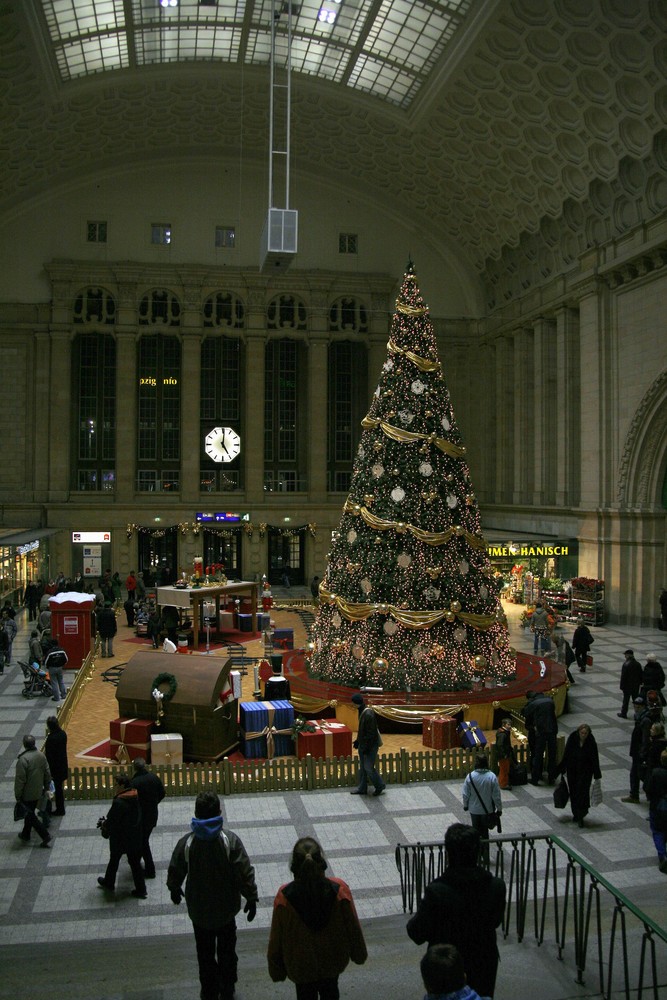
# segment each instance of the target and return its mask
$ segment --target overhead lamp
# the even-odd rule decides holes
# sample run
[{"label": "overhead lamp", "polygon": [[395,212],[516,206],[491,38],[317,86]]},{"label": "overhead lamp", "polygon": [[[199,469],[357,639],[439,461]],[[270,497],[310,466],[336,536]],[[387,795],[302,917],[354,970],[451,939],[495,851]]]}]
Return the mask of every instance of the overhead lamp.
[{"label": "overhead lamp", "polygon": [[158,0],[160,6],[164,8],[172,7],[173,9],[179,5],[179,0]]}]

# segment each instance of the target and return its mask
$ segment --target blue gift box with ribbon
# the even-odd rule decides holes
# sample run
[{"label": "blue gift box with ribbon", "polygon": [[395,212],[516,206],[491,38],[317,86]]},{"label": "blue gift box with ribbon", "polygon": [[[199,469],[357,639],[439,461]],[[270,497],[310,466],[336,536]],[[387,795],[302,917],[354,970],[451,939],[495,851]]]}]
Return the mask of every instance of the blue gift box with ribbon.
[{"label": "blue gift box with ribbon", "polygon": [[276,701],[272,702],[256,701],[254,702],[241,702],[240,709],[241,751],[246,758],[270,758],[276,756],[290,756],[295,754],[295,744],[292,738],[292,727],[294,720],[294,708],[289,701]]},{"label": "blue gift box with ribbon", "polygon": [[469,721],[461,722],[457,728],[460,737],[462,749],[478,749],[481,751],[487,745],[487,740],[482,730],[480,729],[477,721],[473,720]]}]

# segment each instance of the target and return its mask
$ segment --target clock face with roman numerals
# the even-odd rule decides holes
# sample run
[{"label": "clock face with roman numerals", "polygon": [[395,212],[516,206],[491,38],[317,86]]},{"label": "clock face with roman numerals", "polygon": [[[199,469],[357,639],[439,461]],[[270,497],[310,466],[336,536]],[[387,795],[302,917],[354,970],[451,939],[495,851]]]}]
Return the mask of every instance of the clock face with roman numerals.
[{"label": "clock face with roman numerals", "polygon": [[207,455],[215,462],[227,463],[232,461],[240,454],[241,440],[237,432],[230,427],[215,427],[205,435],[204,446]]}]

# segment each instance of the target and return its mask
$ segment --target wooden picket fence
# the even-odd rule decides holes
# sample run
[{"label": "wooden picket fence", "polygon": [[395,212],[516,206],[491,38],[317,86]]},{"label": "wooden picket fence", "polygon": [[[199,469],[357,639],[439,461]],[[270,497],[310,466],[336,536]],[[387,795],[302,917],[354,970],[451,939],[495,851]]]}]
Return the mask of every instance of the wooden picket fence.
[{"label": "wooden picket fence", "polygon": [[[194,796],[201,790],[214,788],[222,795],[264,792],[304,791],[352,787],[358,783],[358,758],[350,756],[321,759],[309,755],[304,758],[280,757],[269,760],[231,761],[227,758],[212,764],[173,764],[155,765],[150,769],[160,777],[169,796]],[[390,785],[447,780],[463,780],[473,765],[474,752],[462,749],[409,751],[402,749],[396,753],[383,754],[380,758],[380,770],[384,781]],[[70,800],[98,800],[112,798],[116,774],[127,768],[109,764],[70,768],[65,797]],[[518,759],[524,761],[524,749],[518,750]]]}]

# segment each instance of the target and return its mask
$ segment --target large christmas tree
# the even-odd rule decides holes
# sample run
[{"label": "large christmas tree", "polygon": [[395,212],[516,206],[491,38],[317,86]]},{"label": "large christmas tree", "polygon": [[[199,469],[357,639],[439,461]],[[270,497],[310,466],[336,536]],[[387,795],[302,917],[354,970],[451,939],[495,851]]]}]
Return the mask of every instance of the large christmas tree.
[{"label": "large christmas tree", "polygon": [[387,355],[363,430],[348,496],[320,591],[321,603],[314,629],[311,669],[316,676],[341,684],[381,686],[386,690],[439,691],[469,689],[475,678],[510,679],[515,669],[505,618],[491,573],[463,445],[438,357],[434,330],[410,264],[401,287],[392,324]]}]

